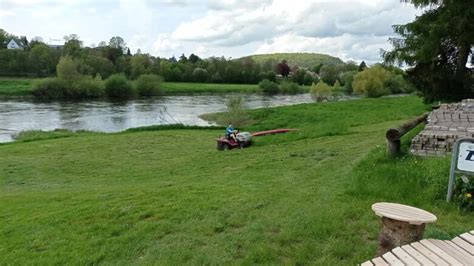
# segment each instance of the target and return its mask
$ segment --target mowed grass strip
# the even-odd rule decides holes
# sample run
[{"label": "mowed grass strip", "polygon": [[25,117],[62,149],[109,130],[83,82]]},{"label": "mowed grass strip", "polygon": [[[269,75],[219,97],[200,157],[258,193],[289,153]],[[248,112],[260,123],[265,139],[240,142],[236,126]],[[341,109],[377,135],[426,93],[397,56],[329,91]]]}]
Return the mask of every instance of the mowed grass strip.
[{"label": "mowed grass strip", "polygon": [[[300,121],[300,132],[257,138],[256,145],[246,149],[218,152],[214,141],[220,130],[164,130],[91,135],[0,145],[0,256],[4,262],[12,264],[64,264],[73,262],[79,264],[153,264],[257,264],[354,264],[372,257],[375,252],[379,220],[370,209],[372,202],[387,200],[416,204],[438,215],[439,222],[427,227],[427,236],[450,237],[454,234],[469,230],[470,218],[451,205],[444,204],[440,186],[448,159],[419,159],[408,156],[391,160],[386,159],[383,148],[385,130],[390,126],[423,112],[426,108],[418,98],[406,97],[319,105],[313,104],[254,111],[252,115],[264,119],[249,129],[283,125],[282,117],[288,118],[286,126],[293,127]],[[341,127],[341,135],[334,131],[314,132],[334,123]],[[324,117],[315,123],[314,116]]]}]

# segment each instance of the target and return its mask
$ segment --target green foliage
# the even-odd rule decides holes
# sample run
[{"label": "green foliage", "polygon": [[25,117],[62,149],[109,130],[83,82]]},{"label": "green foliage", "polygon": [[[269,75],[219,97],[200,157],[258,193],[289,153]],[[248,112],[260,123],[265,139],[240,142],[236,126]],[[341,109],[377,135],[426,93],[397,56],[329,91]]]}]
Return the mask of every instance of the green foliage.
[{"label": "green foliage", "polygon": [[69,99],[70,98],[96,98],[104,96],[105,92],[105,88],[104,83],[98,74],[94,79],[90,76],[83,76],[75,85],[73,90],[71,94],[67,95]]},{"label": "green foliage", "polygon": [[58,64],[56,67],[57,77],[63,81],[69,86],[71,86],[75,83],[78,82],[82,75],[80,74],[78,70],[79,64],[72,57],[68,56],[65,56],[60,59]]},{"label": "green foliage", "polygon": [[[301,68],[294,73],[293,74],[291,78],[292,81],[298,84],[303,85],[305,84],[305,76],[307,72],[305,69],[301,69]],[[311,80],[311,82],[310,85],[312,82]]]},{"label": "green foliage", "polygon": [[300,92],[300,86],[296,83],[294,82],[284,81],[280,83],[280,92],[286,94],[296,94]]},{"label": "green foliage", "polygon": [[62,79],[56,78],[47,78],[43,79],[39,79],[34,81],[32,87],[32,92],[35,97],[40,98],[48,98],[53,99],[60,98],[64,98],[67,85]]},{"label": "green foliage", "polygon": [[152,65],[152,63],[149,58],[149,57],[145,55],[137,54],[132,57],[130,62],[131,68],[131,78],[134,79],[138,78],[141,75],[150,73],[150,69]]},{"label": "green foliage", "polygon": [[313,83],[311,87],[310,92],[312,99],[318,102],[326,101],[330,99],[333,93],[332,87],[324,82],[325,81],[319,81],[317,84]]},{"label": "green foliage", "polygon": [[258,85],[262,90],[264,93],[269,94],[277,94],[280,90],[277,83],[271,81],[266,79],[265,79],[261,81],[260,81]]},{"label": "green foliage", "polygon": [[206,69],[200,68],[195,68],[192,73],[193,80],[196,82],[206,82],[208,77],[208,71]]},{"label": "green foliage", "polygon": [[311,73],[307,72],[306,72],[303,79],[303,84],[306,85],[310,85],[314,82],[318,82],[317,78],[312,75]]},{"label": "green foliage", "polygon": [[274,71],[268,71],[266,72],[262,72],[260,75],[260,80],[262,80],[266,79],[272,81],[272,82],[276,82],[276,75]]},{"label": "green foliage", "polygon": [[292,66],[297,65],[302,68],[311,68],[316,65],[323,64],[342,64],[343,62],[342,60],[336,57],[331,56],[323,54],[311,53],[277,53],[273,54],[269,54],[253,55],[249,57],[259,64],[263,64],[267,61],[276,62],[272,63],[273,67],[277,62],[281,62],[283,60],[287,60],[288,64]]},{"label": "green foliage", "polygon": [[114,74],[109,77],[105,82],[105,91],[107,96],[114,98],[132,98],[136,96],[137,92],[126,78],[124,74]]},{"label": "green foliage", "polygon": [[249,116],[248,116],[247,112],[248,108],[245,102],[245,100],[242,96],[238,95],[238,96],[230,96],[226,102],[226,107],[225,124],[232,124],[236,127],[241,127],[250,124]]},{"label": "green foliage", "polygon": [[342,65],[339,65],[331,64],[329,65],[323,65],[320,70],[320,77],[322,81],[332,86],[338,79],[340,74],[342,73]]},{"label": "green foliage", "polygon": [[359,72],[357,71],[345,71],[347,72],[343,72],[340,76],[340,79],[344,88],[344,92],[347,94],[351,94],[353,93],[353,89],[352,85],[354,76]]},{"label": "green foliage", "polygon": [[381,66],[378,65],[360,72],[353,77],[353,81],[352,85],[354,92],[360,94],[364,95],[368,97],[379,97],[385,95],[387,95],[391,92],[385,87],[386,82],[390,79],[391,74]]},{"label": "green foliage", "polygon": [[135,87],[137,91],[140,96],[148,96],[159,95],[161,91],[161,88],[162,78],[156,75],[151,74],[147,74],[145,75],[141,75],[135,82]]},{"label": "green foliage", "polygon": [[454,200],[459,204],[460,209],[467,211],[474,211],[474,198],[473,200],[474,192],[474,181],[472,177],[467,176],[463,176],[461,177],[456,179],[455,189],[453,195]]},{"label": "green foliage", "polygon": [[[474,25],[471,20],[474,15],[474,4],[470,1],[425,1],[414,0],[408,1],[418,6],[430,6],[433,8],[426,8],[423,13],[412,22],[402,25],[395,25],[394,30],[401,38],[394,38],[390,40],[394,48],[392,51],[382,53],[386,62],[391,63],[405,64],[414,68],[407,71],[411,81],[423,94],[426,101],[443,100],[459,100],[471,96],[473,91],[472,72],[465,67],[469,57],[473,52],[472,48],[474,44]],[[437,4],[431,6],[433,2]]]}]

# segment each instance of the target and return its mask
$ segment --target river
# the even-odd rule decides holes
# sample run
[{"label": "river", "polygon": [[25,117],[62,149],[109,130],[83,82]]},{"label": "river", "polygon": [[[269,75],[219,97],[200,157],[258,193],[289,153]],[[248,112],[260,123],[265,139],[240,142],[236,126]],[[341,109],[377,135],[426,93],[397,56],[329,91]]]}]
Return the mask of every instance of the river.
[{"label": "river", "polygon": [[[171,124],[180,123],[188,125],[210,125],[210,123],[199,118],[200,114],[225,111],[225,103],[229,96],[215,95],[183,95],[179,96],[166,96],[119,102],[102,100],[92,101],[60,101],[44,102],[27,99],[0,99],[0,142],[7,142],[12,141],[14,135],[21,131],[30,130],[53,130],[59,128],[73,130],[87,130],[105,132],[115,132],[135,127],[163,124]],[[278,106],[312,102],[309,94],[267,96],[264,95],[251,94],[243,96],[248,107],[253,108]]]}]

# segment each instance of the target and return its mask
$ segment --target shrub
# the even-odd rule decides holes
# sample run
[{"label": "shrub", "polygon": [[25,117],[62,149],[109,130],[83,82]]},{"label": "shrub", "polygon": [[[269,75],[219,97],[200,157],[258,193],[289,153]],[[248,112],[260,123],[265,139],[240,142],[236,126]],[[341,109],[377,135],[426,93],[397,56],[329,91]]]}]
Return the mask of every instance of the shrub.
[{"label": "shrub", "polygon": [[79,67],[78,63],[68,56],[63,56],[65,57],[61,57],[56,67],[57,75],[57,77],[69,85],[71,85],[76,82],[81,78],[81,74],[79,72]]},{"label": "shrub", "polygon": [[83,76],[77,83],[73,90],[74,95],[70,95],[75,98],[95,98],[103,96],[105,93],[105,89],[104,84],[100,76],[98,76],[94,79],[90,76]]},{"label": "shrub", "polygon": [[264,93],[269,94],[275,94],[279,92],[279,89],[278,84],[267,79],[263,79],[265,80],[260,81],[258,85],[259,85],[259,89],[260,87]]},{"label": "shrub", "polygon": [[226,124],[232,124],[237,127],[240,127],[244,125],[249,123],[250,119],[247,113],[248,108],[243,97],[239,95],[240,96],[231,96],[226,102]]},{"label": "shrub", "polygon": [[388,79],[389,80],[391,74],[386,70],[382,67],[378,65],[360,72],[354,76],[352,86],[355,92],[364,95],[368,97],[378,97],[389,94],[390,90],[384,86]]},{"label": "shrub", "polygon": [[206,69],[200,68],[195,68],[192,73],[192,77],[194,81],[199,82],[205,82],[207,80],[208,76],[208,71]]},{"label": "shrub", "polygon": [[322,81],[321,81],[316,84],[314,82],[311,87],[310,92],[312,99],[318,102],[321,102],[325,100],[329,100],[332,94],[332,87]]},{"label": "shrub", "polygon": [[35,97],[42,98],[50,98],[52,99],[57,98],[61,98],[65,97],[65,93],[66,85],[63,80],[62,80],[58,78],[44,78],[46,79],[35,80],[32,86],[32,92]]},{"label": "shrub", "polygon": [[304,80],[303,81],[304,85],[310,85],[314,82],[316,78],[312,76],[314,75],[310,74],[312,73],[306,72],[304,76]]},{"label": "shrub", "polygon": [[268,72],[264,72],[260,73],[259,77],[261,81],[262,80],[267,79],[273,82],[277,81],[276,80],[276,76],[275,72],[271,71],[266,71]]},{"label": "shrub", "polygon": [[355,75],[359,72],[357,71],[345,71],[347,72],[343,72],[340,76],[340,78],[344,88],[344,92],[347,94],[351,94],[353,93],[353,89],[352,84],[354,75]]},{"label": "shrub", "polygon": [[136,90],[140,96],[149,96],[158,95],[160,92],[160,90],[162,79],[161,77],[153,74],[145,74],[145,75],[138,76],[140,77],[135,81],[135,86]]},{"label": "shrub", "polygon": [[293,82],[292,82],[285,81],[280,84],[280,90],[282,93],[289,94],[296,94],[296,93],[300,92],[300,88],[298,84]]},{"label": "shrub", "polygon": [[105,91],[107,96],[117,98],[131,98],[136,96],[136,91],[130,84],[126,78],[124,74],[114,74],[109,77],[105,82]]}]

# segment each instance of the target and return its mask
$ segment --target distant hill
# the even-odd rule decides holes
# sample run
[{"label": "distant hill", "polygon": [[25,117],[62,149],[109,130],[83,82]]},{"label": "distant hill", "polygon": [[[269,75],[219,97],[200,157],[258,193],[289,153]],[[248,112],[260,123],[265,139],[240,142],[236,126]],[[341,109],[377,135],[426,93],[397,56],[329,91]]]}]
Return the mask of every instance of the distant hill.
[{"label": "distant hill", "polygon": [[281,60],[286,59],[291,67],[292,66],[297,65],[301,67],[311,68],[321,63],[324,64],[341,64],[344,62],[339,58],[324,54],[312,53],[277,53],[273,54],[267,54],[253,55],[245,57],[239,59],[251,58],[257,62],[262,64],[268,61],[280,62]]}]

